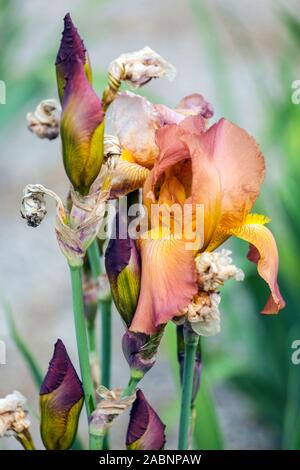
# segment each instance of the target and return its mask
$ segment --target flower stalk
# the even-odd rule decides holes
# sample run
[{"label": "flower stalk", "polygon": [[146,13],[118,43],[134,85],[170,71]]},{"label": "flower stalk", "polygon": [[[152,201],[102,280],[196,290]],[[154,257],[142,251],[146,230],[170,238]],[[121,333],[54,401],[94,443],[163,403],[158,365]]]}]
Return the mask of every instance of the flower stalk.
[{"label": "flower stalk", "polygon": [[191,408],[193,389],[194,371],[194,367],[199,337],[188,325],[185,325],[184,336],[184,343],[185,347],[184,358],[184,365],[182,387],[181,407],[179,429],[178,450],[188,450],[188,440],[191,417]]},{"label": "flower stalk", "polygon": [[[111,297],[107,298],[99,299],[99,309],[101,316],[101,384],[108,388],[110,387],[111,365]],[[100,252],[97,241],[97,238],[90,246],[87,251],[93,277],[96,281],[102,273],[100,257]]]},{"label": "flower stalk", "polygon": [[74,319],[76,334],[78,353],[82,378],[87,415],[90,416],[95,407],[95,402],[92,378],[89,360],[88,344],[84,316],[84,308],[82,286],[82,282],[81,267],[70,267],[73,304]]}]

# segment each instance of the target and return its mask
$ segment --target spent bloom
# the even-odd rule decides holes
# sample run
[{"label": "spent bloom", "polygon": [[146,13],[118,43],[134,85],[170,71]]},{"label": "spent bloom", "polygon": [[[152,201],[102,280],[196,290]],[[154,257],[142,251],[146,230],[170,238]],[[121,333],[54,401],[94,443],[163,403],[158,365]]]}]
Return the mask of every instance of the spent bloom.
[{"label": "spent bloom", "polygon": [[6,397],[0,399],[0,437],[15,435],[22,433],[28,430],[30,426],[30,421],[28,417],[28,413],[26,409],[26,399],[19,391],[15,391],[10,394],[6,395]]},{"label": "spent bloom", "polygon": [[100,400],[90,417],[89,431],[91,435],[104,437],[108,430],[112,425],[115,419],[126,411],[134,401],[136,396],[135,391],[131,396],[122,397],[122,389],[108,390],[105,386],[100,386],[97,391]]},{"label": "spent bloom", "polygon": [[41,430],[42,439],[46,449],[53,450],[64,450],[70,448],[77,433],[78,421],[83,403],[83,390],[81,382],[74,368],[62,341],[58,339],[54,349],[54,353],[49,365],[49,368],[41,387],[40,392]]},{"label": "spent bloom", "polygon": [[110,64],[108,72],[108,85],[105,89],[103,95],[104,106],[107,108],[115,98],[121,85],[122,80],[130,86],[134,88],[138,88],[143,86],[153,79],[158,78],[165,77],[171,80],[175,77],[176,71],[174,67],[158,54],[149,47],[147,46],[142,49],[131,53],[126,53],[121,55]]},{"label": "spent bloom", "polygon": [[21,209],[21,214],[23,218],[27,220],[27,224],[34,227],[38,226],[42,221],[46,214],[45,195],[49,196],[55,200],[56,206],[56,224],[55,229],[58,242],[60,249],[67,259],[70,266],[81,266],[87,249],[96,237],[98,233],[104,217],[105,211],[105,203],[108,197],[108,191],[101,190],[86,196],[82,196],[71,189],[71,196],[72,206],[70,211],[65,207],[58,195],[52,191],[38,184],[31,184],[24,187]]},{"label": "spent bloom", "polygon": [[[269,220],[265,216],[249,213],[258,195],[264,176],[264,159],[254,139],[244,130],[224,119],[222,119],[206,130],[201,116],[189,116],[178,124],[166,125],[156,131],[156,141],[159,153],[143,187],[143,201],[150,214],[159,204],[164,207],[171,219],[170,230],[166,233],[161,226],[161,219],[153,219],[149,216],[150,229],[138,240],[142,267],[140,295],[136,311],[130,327],[131,331],[151,334],[173,317],[185,316],[185,310],[198,294],[203,297],[203,286],[198,285],[196,258],[199,253],[212,252],[233,235],[250,243],[251,247],[248,258],[257,263],[258,273],[268,283],[271,293],[262,313],[276,313],[285,305],[277,284],[278,262],[278,254],[275,240],[271,232],[265,225]],[[190,222],[188,232],[182,233],[182,224],[172,206],[175,202],[180,209],[180,218],[185,211],[190,213]],[[203,209],[203,222],[200,231],[197,222],[197,210],[199,206]],[[211,300],[215,321],[217,313],[218,298],[214,296]],[[151,270],[147,264],[151,258]]]},{"label": "spent bloom", "polygon": [[26,117],[27,121],[27,125],[28,129],[40,138],[46,138],[50,140],[54,139],[59,135],[60,115],[60,107],[56,100],[52,99],[47,99],[39,103],[34,112],[29,112]]}]

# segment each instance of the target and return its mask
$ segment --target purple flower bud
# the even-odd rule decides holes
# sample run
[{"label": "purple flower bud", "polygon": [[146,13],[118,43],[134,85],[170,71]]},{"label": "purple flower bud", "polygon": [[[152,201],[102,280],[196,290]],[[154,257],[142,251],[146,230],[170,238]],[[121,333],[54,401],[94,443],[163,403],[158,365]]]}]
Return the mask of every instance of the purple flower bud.
[{"label": "purple flower bud", "polygon": [[58,91],[62,105],[61,127],[60,132],[62,143],[62,150],[65,169],[68,177],[77,192],[83,195],[87,195],[92,184],[100,172],[104,156],[104,114],[101,101],[91,86],[91,70],[84,45],[73,23],[69,14],[64,19],[64,28],[61,43],[56,62],[57,79]]},{"label": "purple flower bud", "polygon": [[68,12],[64,18],[64,29],[62,35],[62,39],[55,63],[56,67],[58,91],[61,102],[62,102],[63,98],[64,89],[68,79],[69,79],[73,72],[73,68],[76,63],[76,58],[80,60],[84,67],[85,73],[89,82],[92,82],[92,74],[87,52],[84,43],[72,21],[70,14]]},{"label": "purple flower bud", "polygon": [[49,365],[48,371],[40,388],[41,436],[46,449],[51,450],[65,450],[71,447],[73,441],[77,433],[78,421],[83,402],[83,390],[81,382],[73,366],[62,341],[58,340],[55,345],[54,353]]},{"label": "purple flower bud", "polygon": [[126,440],[126,445],[129,450],[163,450],[165,443],[165,426],[153,408],[150,406],[141,390],[137,390],[136,399],[132,406]]},{"label": "purple flower bud", "polygon": [[114,237],[110,239],[105,255],[105,262],[106,270],[110,284],[114,302],[124,322],[129,327],[136,309],[140,288],[140,257],[134,241],[129,236],[127,232],[127,238],[120,238],[119,228],[122,221],[119,212],[116,216],[116,233]]}]

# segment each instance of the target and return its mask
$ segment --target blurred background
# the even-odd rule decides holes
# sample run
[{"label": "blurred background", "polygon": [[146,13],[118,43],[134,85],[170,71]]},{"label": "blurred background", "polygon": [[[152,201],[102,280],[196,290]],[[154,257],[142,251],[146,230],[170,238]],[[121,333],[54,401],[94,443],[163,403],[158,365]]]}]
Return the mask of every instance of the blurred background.
[{"label": "blurred background", "polygon": [[[65,12],[70,11],[92,59],[96,90],[101,94],[109,62],[121,53],[136,50],[147,44],[176,66],[178,73],[174,82],[156,81],[143,90],[152,100],[174,106],[185,95],[199,91],[214,105],[216,119],[223,116],[246,128],[258,141],[266,157],[267,174],[266,181],[255,209],[272,217],[270,227],[276,237],[280,255],[280,286],[288,306],[277,316],[258,315],[268,295],[263,281],[258,278],[255,267],[246,261],[247,244],[237,240],[228,244],[234,251],[234,263],[245,270],[246,280],[241,284],[228,283],[222,292],[222,333],[217,337],[203,340],[203,382],[196,405],[198,409],[194,447],[201,449],[300,449],[300,367],[291,363],[292,342],[300,337],[299,293],[300,279],[300,218],[299,211],[300,189],[300,106],[292,103],[292,82],[300,78],[300,1],[206,0],[62,0],[42,1],[0,0],[0,79],[6,83],[6,105],[0,105],[0,191],[1,213],[0,248],[0,282],[1,304],[5,301],[11,306],[18,332],[29,347],[44,375],[58,336],[64,341],[74,363],[78,367],[72,317],[68,267],[58,248],[53,228],[54,210],[49,206],[49,215],[39,229],[29,229],[18,214],[23,187],[28,183],[40,183],[64,196],[68,187],[63,168],[58,141],[41,141],[26,130],[25,113],[34,109],[41,99],[56,97],[54,61],[59,45]],[[159,353],[157,364],[147,375],[142,384],[145,395],[167,425],[168,448],[176,448],[179,400],[174,326],[170,325]],[[0,338],[7,346],[7,365],[0,365],[0,397],[15,389],[21,391],[28,399],[31,412],[33,433],[38,447],[43,448],[38,436],[38,393],[28,364],[12,340],[2,306],[0,316]],[[113,315],[113,386],[125,386],[128,370],[120,348],[122,328],[118,315]],[[113,448],[124,448],[126,416],[112,430]],[[19,448],[19,444],[13,439],[2,439],[0,448]],[[85,416],[81,416],[80,433],[84,437]]]}]

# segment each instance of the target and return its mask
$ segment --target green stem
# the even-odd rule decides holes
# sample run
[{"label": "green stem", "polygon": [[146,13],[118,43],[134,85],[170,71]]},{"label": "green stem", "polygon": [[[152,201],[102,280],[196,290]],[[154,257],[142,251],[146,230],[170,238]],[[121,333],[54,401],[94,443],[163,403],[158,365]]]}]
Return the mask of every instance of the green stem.
[{"label": "green stem", "polygon": [[20,442],[24,449],[25,450],[35,450],[35,448],[30,432],[27,430],[23,431],[25,432],[18,433],[15,435],[16,439]]},{"label": "green stem", "polygon": [[190,330],[185,332],[184,339],[185,344],[184,361],[184,366],[182,388],[181,408],[180,417],[179,431],[178,450],[188,450],[188,440],[191,415],[191,407],[193,384],[194,366],[198,340],[198,336]]},{"label": "green stem", "polygon": [[88,344],[85,324],[82,285],[82,280],[81,267],[70,267],[72,289],[73,307],[78,353],[84,392],[86,409],[89,418],[95,407],[95,402],[93,386],[90,367],[89,358]]},{"label": "green stem", "polygon": [[102,272],[100,260],[100,252],[97,240],[94,240],[92,244],[89,247],[87,251],[89,261],[94,279],[98,279]]},{"label": "green stem", "polygon": [[92,450],[103,450],[104,439],[103,436],[99,436],[91,434],[89,434],[89,449]]},{"label": "green stem", "polygon": [[124,389],[122,393],[121,398],[124,398],[133,394],[135,390],[137,385],[141,379],[142,378],[137,378],[131,377],[126,388]]},{"label": "green stem", "polygon": [[95,321],[91,322],[87,322],[87,327],[88,343],[90,352],[95,352],[96,350],[96,342]]},{"label": "green stem", "polygon": [[100,301],[101,307],[101,354],[102,358],[101,377],[101,383],[110,390],[111,382],[111,334],[111,300]]},{"label": "green stem", "polygon": [[[101,380],[101,384],[109,389],[111,384],[110,380],[111,376],[111,299],[104,300],[99,300],[99,308],[101,315],[101,369],[102,373]],[[95,239],[88,249],[88,256],[93,276],[96,281],[102,272],[100,258],[100,252],[97,241]]]}]

